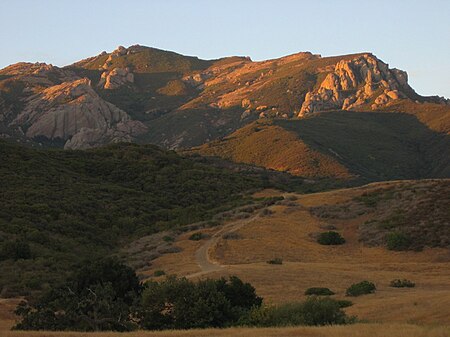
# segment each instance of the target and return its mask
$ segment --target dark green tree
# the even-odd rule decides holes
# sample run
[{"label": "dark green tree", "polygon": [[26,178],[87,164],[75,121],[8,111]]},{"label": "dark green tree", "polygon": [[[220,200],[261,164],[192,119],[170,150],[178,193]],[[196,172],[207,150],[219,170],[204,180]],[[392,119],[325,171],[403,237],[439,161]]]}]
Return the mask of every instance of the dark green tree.
[{"label": "dark green tree", "polygon": [[20,259],[31,259],[32,255],[30,246],[27,241],[20,239],[4,243],[0,250],[0,260],[12,259],[16,261]]},{"label": "dark green tree", "polygon": [[137,316],[136,309],[141,291],[141,286],[133,270],[113,259],[107,259],[99,261],[88,263],[80,268],[66,283],[50,290],[34,302],[22,302],[15,311],[22,319],[15,328],[21,330],[65,330],[94,331],[103,330],[126,331],[133,329],[136,325],[133,319]]},{"label": "dark green tree", "polygon": [[262,299],[256,295],[255,290],[250,284],[242,282],[238,277],[232,277],[228,280],[224,279],[215,280],[207,279],[195,283],[183,278],[178,278],[171,276],[160,282],[153,281],[146,284],[146,288],[143,293],[141,311],[141,326],[146,329],[180,329],[230,326],[238,321],[241,316],[253,307],[261,305]]}]

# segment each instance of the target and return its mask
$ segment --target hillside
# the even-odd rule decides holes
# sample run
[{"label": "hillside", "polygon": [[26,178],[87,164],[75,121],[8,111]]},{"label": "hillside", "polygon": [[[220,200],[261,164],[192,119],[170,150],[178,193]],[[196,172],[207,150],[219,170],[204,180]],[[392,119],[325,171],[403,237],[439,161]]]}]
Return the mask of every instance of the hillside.
[{"label": "hillside", "polygon": [[[138,271],[153,280],[155,271],[161,270],[168,274],[184,275],[190,278],[218,277],[222,275],[235,275],[255,285],[257,292],[271,303],[283,303],[297,301],[305,298],[304,291],[311,287],[327,287],[336,293],[332,298],[352,300],[353,305],[345,309],[347,313],[370,322],[412,322],[422,324],[448,324],[450,303],[448,279],[450,258],[449,251],[450,238],[448,204],[449,184],[448,180],[399,181],[375,183],[360,187],[305,195],[268,190],[255,194],[254,197],[285,197],[265,210],[248,210],[248,216],[232,219],[220,227],[209,229],[200,229],[179,235],[174,242],[184,251],[165,255],[155,260],[151,268]],[[377,289],[374,294],[357,297],[345,297],[345,291],[352,283],[368,280],[375,283]],[[403,232],[409,235],[412,245],[404,250],[398,250],[388,244],[389,233]],[[320,234],[331,230],[340,233],[345,240],[345,244],[334,246],[321,245],[317,241]],[[397,288],[389,286],[393,279],[408,279],[416,283],[414,288]],[[200,232],[204,235],[200,241],[189,240],[191,234]],[[279,259],[281,264],[271,264],[266,261]],[[392,219],[398,222],[391,221],[387,227],[385,219]]]},{"label": "hillside", "polygon": [[312,178],[329,177],[348,179],[361,178],[366,181],[400,179],[414,179],[450,176],[450,137],[433,131],[423,125],[413,116],[403,114],[371,112],[336,112],[320,113],[313,117],[291,120],[277,119],[273,121],[260,120],[252,123],[221,139],[203,145],[188,151],[208,156],[216,156],[237,162],[248,163],[301,176]]},{"label": "hillside", "polygon": [[129,144],[115,145],[88,151],[36,150],[0,141],[0,173],[2,184],[0,196],[0,293],[2,297],[25,294],[47,288],[64,277],[71,268],[84,260],[116,253],[120,247],[135,238],[169,229],[180,228],[188,224],[210,220],[215,214],[249,201],[244,195],[247,191],[263,185],[257,174],[240,173],[188,159],[152,146],[140,146]]},{"label": "hillside", "polygon": [[450,106],[448,100],[438,97],[422,97],[409,86],[406,72],[391,68],[371,53],[365,53],[328,57],[305,52],[265,61],[254,62],[248,57],[230,57],[214,60],[205,60],[148,47],[136,45],[127,48],[119,47],[111,53],[105,52],[62,68],[42,63],[18,63],[0,70],[0,135],[36,145],[72,148],[88,148],[119,141],[129,141],[155,144],[169,148],[189,148],[226,136],[259,118],[271,119],[278,118],[284,119],[312,117],[323,111],[383,111],[415,115],[423,125],[437,132],[448,133],[450,129]]}]

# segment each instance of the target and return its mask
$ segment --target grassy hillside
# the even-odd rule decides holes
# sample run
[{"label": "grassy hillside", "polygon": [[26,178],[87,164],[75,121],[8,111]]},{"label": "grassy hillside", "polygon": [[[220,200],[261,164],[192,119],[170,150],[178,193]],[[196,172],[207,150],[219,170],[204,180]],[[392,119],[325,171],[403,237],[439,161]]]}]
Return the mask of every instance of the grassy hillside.
[{"label": "grassy hillside", "polygon": [[427,102],[417,103],[410,100],[400,100],[385,107],[380,111],[407,113],[415,115],[419,120],[433,130],[439,132],[450,134],[450,106],[446,105],[438,104]]},{"label": "grassy hillside", "polygon": [[259,121],[246,126],[240,129],[229,136],[222,139],[208,143],[198,148],[191,150],[206,156],[216,156],[228,159],[237,162],[249,163],[268,168],[280,171],[285,171],[295,175],[318,178],[329,177],[347,179],[352,176],[347,169],[331,156],[324,154],[310,148],[293,132],[267,121]]},{"label": "grassy hillside", "polygon": [[[449,180],[400,181],[375,183],[360,187],[305,195],[268,190],[255,194],[255,197],[284,196],[284,200],[263,210],[256,210],[243,220],[232,220],[219,227],[192,231],[179,236],[175,242],[183,251],[165,255],[155,260],[151,268],[144,274],[153,279],[155,270],[163,270],[167,274],[185,275],[190,278],[236,275],[255,286],[257,293],[270,303],[281,304],[305,299],[305,290],[312,287],[327,287],[335,293],[331,298],[352,300],[353,305],[345,309],[348,314],[370,322],[412,322],[424,324],[448,324],[450,315],[450,288],[447,281],[450,276],[450,258],[448,244],[450,215],[447,211]],[[378,220],[382,220],[402,211],[409,222],[406,229],[409,233],[423,233],[412,238],[423,247],[420,251],[408,250],[402,251],[390,250],[383,240],[375,245],[367,243],[367,237],[374,238],[387,233],[383,227],[368,233],[365,224],[377,225]],[[375,293],[358,297],[346,297],[346,289],[352,284],[365,280],[376,283]],[[319,244],[317,240],[320,234],[331,230],[337,232],[345,239],[345,243],[337,246]],[[415,288],[396,288],[389,285],[393,279],[408,279],[415,283]],[[188,240],[191,234],[202,232],[205,237],[199,241]],[[279,264],[267,263],[278,259]],[[442,242],[434,241],[439,236]]]},{"label": "grassy hillside", "polygon": [[193,151],[210,156],[217,156],[239,162],[250,163],[269,168],[312,178],[323,177],[353,178],[359,177],[367,181],[377,181],[395,179],[412,179],[450,176],[450,136],[440,133],[434,132],[418,121],[416,117],[407,114],[399,113],[345,112],[322,113],[310,118],[291,120],[258,121],[243,128],[224,138],[193,149]]},{"label": "grassy hillside", "polygon": [[318,151],[332,155],[351,172],[372,180],[409,179],[450,177],[450,137],[444,134],[434,132],[421,123],[413,116],[400,113],[370,113],[334,112],[332,113],[323,113],[315,118],[310,118],[294,121],[278,121],[277,124],[288,130],[293,131],[307,144]]},{"label": "grassy hillside", "polygon": [[88,151],[65,151],[59,150],[39,151],[0,141],[0,175],[2,183],[0,194],[0,290],[3,296],[41,289],[63,277],[73,264],[85,258],[92,258],[113,253],[123,244],[136,237],[210,218],[213,214],[243,202],[242,193],[259,185],[258,179],[183,158],[172,152],[163,151],[153,146],[140,146],[128,144],[121,144]]}]

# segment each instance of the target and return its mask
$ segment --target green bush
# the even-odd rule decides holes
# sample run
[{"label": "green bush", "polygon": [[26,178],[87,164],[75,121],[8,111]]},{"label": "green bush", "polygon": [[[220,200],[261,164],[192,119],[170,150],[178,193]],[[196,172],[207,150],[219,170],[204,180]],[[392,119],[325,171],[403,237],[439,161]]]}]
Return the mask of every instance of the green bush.
[{"label": "green bush", "polygon": [[353,305],[353,302],[352,302],[348,300],[337,300],[338,304],[339,304],[340,308],[344,308],[349,307]]},{"label": "green bush", "polygon": [[135,307],[140,297],[142,287],[134,271],[130,268],[113,259],[107,259],[99,261],[87,262],[76,271],[64,284],[50,289],[34,302],[21,302],[14,313],[22,318],[14,329],[20,330],[66,330],[91,331],[105,330],[128,331],[135,328]]},{"label": "green bush", "polygon": [[203,233],[199,232],[195,233],[191,235],[190,234],[189,240],[198,241],[199,241],[205,238],[206,237]]},{"label": "green bush", "polygon": [[326,296],[330,296],[336,294],[328,288],[322,287],[311,287],[313,288],[309,288],[305,291],[305,295],[309,295]]},{"label": "green bush", "polygon": [[240,325],[250,326],[267,327],[295,326],[300,325],[314,325],[318,326],[322,325],[345,324],[352,322],[352,319],[348,318],[342,309],[338,301],[329,298],[309,297],[306,301],[298,303],[290,303],[277,306],[262,306],[253,310],[240,320]]},{"label": "green bush", "polygon": [[156,277],[163,276],[166,274],[163,270],[156,270],[153,275]]},{"label": "green bush", "polygon": [[389,250],[400,251],[406,250],[410,248],[411,244],[411,240],[409,236],[403,233],[399,232],[393,232],[388,234],[387,235],[386,237],[387,247]]},{"label": "green bush", "polygon": [[337,232],[333,231],[327,231],[329,232],[324,232],[319,234],[319,236],[317,240],[318,243],[322,245],[341,245],[345,243],[345,239]]},{"label": "green bush", "polygon": [[270,264],[280,265],[283,264],[283,260],[280,258],[273,258],[275,259],[268,260],[267,263]]},{"label": "green bush", "polygon": [[242,282],[238,277],[231,277],[227,280],[223,278],[216,280],[209,279],[193,282],[186,279],[171,276],[164,280],[159,282],[152,281],[147,283],[142,296],[140,319],[142,328],[155,330],[166,329],[181,329],[234,326],[240,318],[253,308],[259,307],[263,300],[255,294],[255,290],[250,284]]},{"label": "green bush", "polygon": [[405,279],[395,279],[390,282],[390,286],[393,287],[401,288],[405,287],[410,288],[415,287],[415,283],[412,282],[412,281]]},{"label": "green bush", "polygon": [[376,287],[374,283],[367,281],[361,281],[363,282],[356,283],[351,285],[346,291],[346,295],[349,296],[358,296],[366,294],[374,293],[376,289]]}]

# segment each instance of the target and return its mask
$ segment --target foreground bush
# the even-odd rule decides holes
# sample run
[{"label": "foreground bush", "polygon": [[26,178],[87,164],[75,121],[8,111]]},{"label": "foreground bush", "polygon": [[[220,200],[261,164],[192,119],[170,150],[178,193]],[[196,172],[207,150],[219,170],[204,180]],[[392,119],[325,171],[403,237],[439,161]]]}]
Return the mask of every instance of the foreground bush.
[{"label": "foreground bush", "polygon": [[306,301],[298,303],[291,303],[273,307],[263,306],[254,309],[245,317],[241,319],[240,324],[246,326],[269,327],[294,326],[299,325],[325,325],[344,324],[351,323],[354,319],[350,318],[346,315],[338,301],[329,298],[309,297]]},{"label": "foreground bush", "polygon": [[328,288],[320,287],[311,287],[313,288],[309,288],[305,291],[305,295],[309,295],[326,296],[330,296],[336,294]]},{"label": "foreground bush", "polygon": [[112,259],[106,259],[101,261],[88,263],[83,266],[63,285],[53,288],[33,303],[22,302],[17,308],[15,313],[23,319],[16,325],[15,329],[22,330],[66,330],[91,331],[104,330],[127,331],[134,329],[136,325],[132,318],[135,311],[135,306],[138,302],[142,288],[136,275],[133,270]]},{"label": "foreground bush", "polygon": [[317,240],[318,243],[324,245],[341,245],[345,243],[345,239],[337,232],[333,231],[327,231],[329,232],[324,232],[319,234],[319,236]]},{"label": "foreground bush", "polygon": [[363,282],[356,283],[350,286],[346,291],[346,295],[349,296],[358,296],[366,294],[374,293],[376,289],[376,287],[373,282],[365,281],[361,281]]},{"label": "foreground bush", "polygon": [[216,327],[223,327],[235,325],[242,316],[247,314],[252,308],[257,308],[262,304],[262,299],[256,295],[255,290],[249,283],[243,283],[238,277],[231,277],[227,280],[223,278],[216,280],[207,279],[195,283],[184,278],[177,278],[172,276],[160,282],[147,282],[142,298],[140,317],[141,328],[155,330],[170,329],[182,329]]},{"label": "foreground bush", "polygon": [[401,288],[406,287],[410,288],[415,287],[415,283],[412,282],[412,281],[405,279],[395,279],[390,282],[390,286],[393,287]]}]

